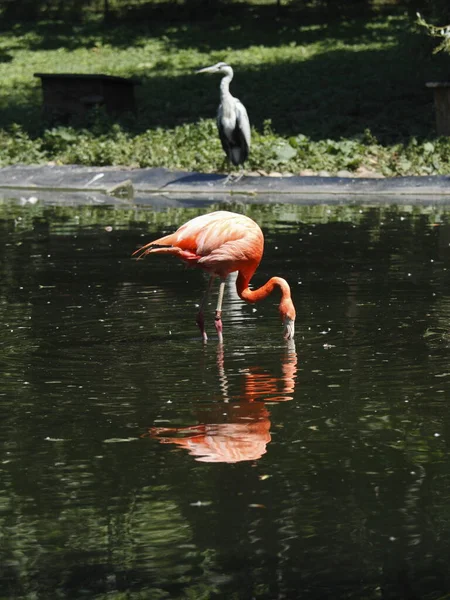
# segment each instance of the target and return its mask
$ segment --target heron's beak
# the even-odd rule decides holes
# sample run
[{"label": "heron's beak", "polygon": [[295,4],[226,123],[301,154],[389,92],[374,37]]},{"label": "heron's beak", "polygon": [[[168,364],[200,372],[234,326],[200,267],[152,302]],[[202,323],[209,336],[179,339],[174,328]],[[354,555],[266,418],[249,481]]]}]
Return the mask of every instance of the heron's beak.
[{"label": "heron's beak", "polygon": [[292,340],[294,338],[295,330],[295,320],[290,318],[291,317],[286,316],[283,320],[283,335],[284,339],[288,340]]},{"label": "heron's beak", "polygon": [[215,67],[207,67],[200,69],[195,72],[196,74],[203,73],[212,73],[215,71]]}]

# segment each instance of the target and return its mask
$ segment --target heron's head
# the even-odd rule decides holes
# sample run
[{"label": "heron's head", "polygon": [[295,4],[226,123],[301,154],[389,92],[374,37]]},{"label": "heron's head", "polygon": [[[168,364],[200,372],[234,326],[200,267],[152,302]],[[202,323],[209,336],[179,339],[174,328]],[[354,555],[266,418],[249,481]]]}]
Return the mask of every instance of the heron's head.
[{"label": "heron's head", "polygon": [[202,73],[220,73],[226,75],[233,76],[233,71],[231,66],[224,62],[219,62],[209,67],[206,67],[196,71],[197,74]]},{"label": "heron's head", "polygon": [[296,313],[295,308],[292,301],[290,297],[288,298],[283,298],[279,306],[279,310],[283,325],[283,335],[286,340],[290,340],[294,338],[295,330],[295,323]]}]

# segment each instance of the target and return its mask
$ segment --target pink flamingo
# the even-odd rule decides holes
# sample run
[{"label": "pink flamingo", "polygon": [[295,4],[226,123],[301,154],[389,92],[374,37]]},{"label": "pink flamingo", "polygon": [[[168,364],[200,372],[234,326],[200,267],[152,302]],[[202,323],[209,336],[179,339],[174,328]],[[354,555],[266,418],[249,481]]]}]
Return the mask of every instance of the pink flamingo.
[{"label": "pink flamingo", "polygon": [[265,298],[277,287],[282,291],[279,309],[284,329],[284,338],[288,340],[294,337],[296,312],[291,298],[290,287],[284,278],[272,277],[262,286],[254,291],[249,288],[249,283],[262,258],[264,243],[263,233],[255,221],[244,215],[226,211],[217,211],[193,218],[173,233],[148,243],[133,253],[140,258],[151,253],[175,255],[190,266],[201,268],[211,276],[196,319],[202,335],[203,343],[207,341],[204,318],[204,311],[214,278],[218,276],[221,280],[215,315],[215,325],[219,341],[223,344],[222,322],[221,318],[225,279],[231,272],[237,271],[236,290],[241,299],[251,303],[257,302]]}]

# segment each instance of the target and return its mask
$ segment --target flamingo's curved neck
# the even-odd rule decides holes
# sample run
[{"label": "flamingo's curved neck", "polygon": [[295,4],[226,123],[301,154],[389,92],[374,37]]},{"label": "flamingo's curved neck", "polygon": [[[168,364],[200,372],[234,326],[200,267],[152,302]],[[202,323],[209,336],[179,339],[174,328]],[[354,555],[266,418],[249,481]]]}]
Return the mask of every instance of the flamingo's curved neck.
[{"label": "flamingo's curved neck", "polygon": [[253,291],[248,287],[251,276],[250,277],[241,272],[239,272],[236,282],[236,286],[238,294],[242,299],[248,302],[253,303],[259,302],[271,294],[275,287],[279,287],[281,292],[281,304],[287,300],[291,300],[291,293],[289,285],[283,278],[277,277],[272,277],[262,286]]}]

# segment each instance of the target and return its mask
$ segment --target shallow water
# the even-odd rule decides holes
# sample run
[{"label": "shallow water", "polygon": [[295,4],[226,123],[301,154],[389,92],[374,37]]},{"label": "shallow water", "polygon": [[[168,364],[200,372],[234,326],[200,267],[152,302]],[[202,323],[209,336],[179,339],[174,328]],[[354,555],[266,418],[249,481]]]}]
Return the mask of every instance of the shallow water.
[{"label": "shallow water", "polygon": [[223,318],[225,345],[218,348],[214,335],[212,298],[208,317],[210,341],[204,348],[193,318],[205,284],[203,273],[186,269],[175,260],[158,256],[135,262],[129,255],[139,244],[168,232],[206,209],[68,208],[0,203],[0,442],[2,449],[0,487],[0,598],[191,598],[282,599],[439,598],[450,591],[450,501],[449,419],[450,210],[444,207],[292,206],[288,205],[231,207],[259,221],[266,236],[266,253],[252,283],[257,286],[276,273],[290,281],[298,314],[295,344],[284,343],[274,297],[256,306],[242,304],[231,285],[227,287]]}]

